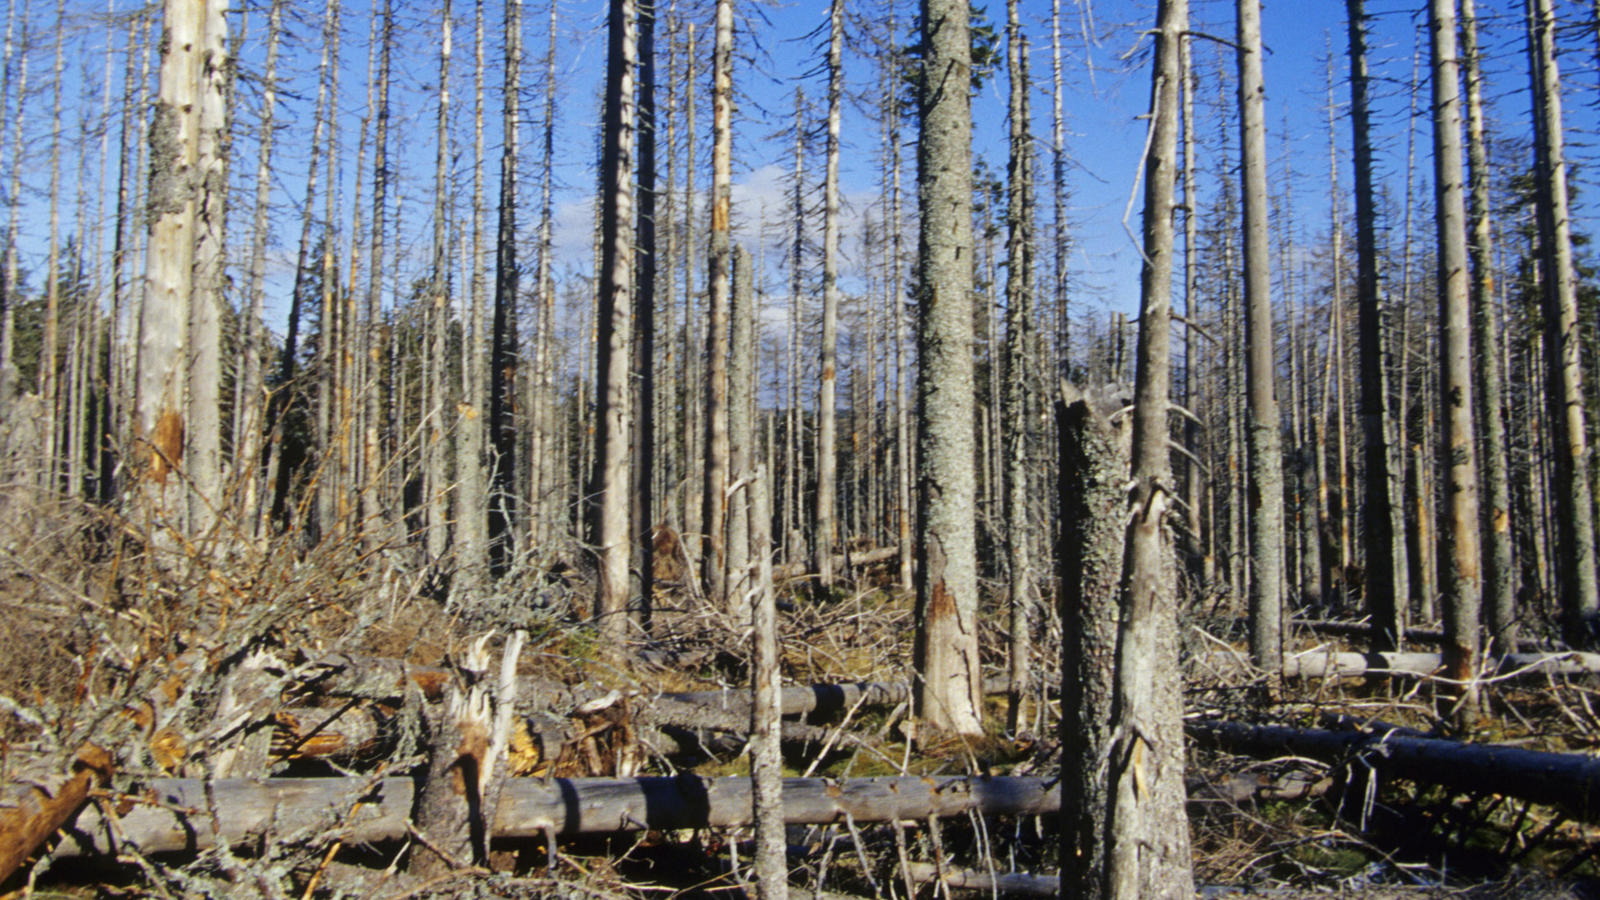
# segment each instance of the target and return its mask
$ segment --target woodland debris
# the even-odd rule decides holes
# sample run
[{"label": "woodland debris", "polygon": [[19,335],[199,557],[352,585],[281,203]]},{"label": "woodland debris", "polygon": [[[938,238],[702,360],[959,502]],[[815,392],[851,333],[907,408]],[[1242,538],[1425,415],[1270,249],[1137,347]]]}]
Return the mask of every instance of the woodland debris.
[{"label": "woodland debris", "polygon": [[[329,832],[348,844],[396,839],[406,836],[416,783],[406,778],[365,779],[352,777],[248,780],[152,779],[140,792],[120,799],[132,807],[119,814],[115,832],[142,853],[203,850],[212,846],[218,834],[234,845],[292,831],[309,822],[332,818],[341,824]],[[493,822],[493,838],[532,838],[550,831],[562,835],[741,826],[751,823],[752,797],[749,777],[679,777],[507,779]],[[902,776],[852,779],[786,778],[782,789],[786,824],[824,824],[852,819],[858,823],[956,816],[973,810],[985,815],[1036,815],[1057,812],[1061,796],[1057,780],[1037,777]],[[104,855],[114,852],[104,806],[86,808],[65,832],[57,856]],[[213,831],[207,795],[214,798],[218,831]]]},{"label": "woodland debris", "polygon": [[1600,759],[1583,754],[1540,751],[1517,747],[1460,742],[1386,730],[1347,731],[1246,724],[1212,720],[1186,722],[1186,732],[1196,744],[1254,757],[1303,756],[1334,763],[1368,768],[1382,775],[1437,785],[1465,793],[1495,793],[1562,808],[1575,818],[1600,822]]},{"label": "woodland debris", "polygon": [[906,862],[906,872],[912,880],[919,883],[940,882],[946,887],[1002,894],[1011,896],[1056,897],[1060,892],[1060,876],[1010,872],[989,872],[950,866],[941,867],[931,862]]},{"label": "woodland debris", "polygon": [[112,760],[106,751],[91,744],[80,749],[71,766],[72,773],[64,779],[14,781],[7,785],[0,799],[0,883],[9,878],[37,848],[84,806],[92,787],[104,784],[111,776]]},{"label": "woodland debris", "polygon": [[[1386,675],[1442,677],[1443,667],[1440,654],[1419,652],[1388,652],[1368,653],[1315,649],[1284,655],[1281,675],[1285,678],[1344,678]],[[1579,676],[1600,675],[1600,653],[1564,651],[1509,654],[1492,661],[1483,675],[1484,679],[1507,680],[1553,676]],[[1249,670],[1249,661],[1243,653],[1216,651],[1201,655],[1196,662],[1215,673],[1237,673]]]}]

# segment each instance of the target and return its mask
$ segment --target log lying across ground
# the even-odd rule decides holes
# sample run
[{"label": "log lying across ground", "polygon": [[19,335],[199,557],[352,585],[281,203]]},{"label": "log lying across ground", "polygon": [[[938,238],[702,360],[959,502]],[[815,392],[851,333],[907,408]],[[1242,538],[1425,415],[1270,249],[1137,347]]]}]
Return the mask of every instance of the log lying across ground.
[{"label": "log lying across ground", "polygon": [[[1363,621],[1343,621],[1295,619],[1290,622],[1292,628],[1304,629],[1321,634],[1363,638],[1371,635],[1371,624]],[[1408,627],[1405,632],[1405,641],[1423,644],[1443,644],[1445,634],[1439,629]],[[1543,645],[1538,641],[1525,639],[1517,641],[1517,650],[1527,652],[1536,652],[1548,649],[1548,645]]]},{"label": "log lying across ground", "polygon": [[[1380,675],[1436,676],[1443,668],[1439,653],[1391,652],[1374,653],[1340,652],[1319,649],[1284,655],[1282,673],[1284,678],[1332,678]],[[1600,674],[1600,653],[1570,652],[1511,653],[1494,661],[1483,677],[1491,679],[1543,678],[1547,676],[1588,676]],[[1197,661],[1204,667],[1218,673],[1238,672],[1250,669],[1248,658],[1244,653],[1210,652]]]},{"label": "log lying across ground", "polygon": [[1600,822],[1600,759],[1581,754],[1547,752],[1507,746],[1476,744],[1390,732],[1342,731],[1251,725],[1203,719],[1186,723],[1186,731],[1196,744],[1260,758],[1292,755],[1336,762],[1359,759],[1384,775],[1437,785],[1467,793],[1496,793],[1561,808],[1576,818]]},{"label": "log lying across ground", "polygon": [[[196,851],[214,846],[219,835],[231,844],[333,834],[349,843],[403,838],[414,799],[415,783],[408,779],[327,778],[247,780],[154,779],[133,799],[142,801],[118,817],[116,832],[142,852]],[[491,832],[497,838],[535,838],[550,831],[563,835],[746,825],[752,821],[750,778],[681,776],[614,779],[507,779]],[[956,816],[973,810],[986,815],[1031,815],[1057,812],[1061,794],[1056,780],[1034,777],[927,777],[911,776],[850,779],[786,778],[782,792],[788,824],[822,824],[852,819],[857,823]],[[105,813],[114,803],[87,807],[65,831],[57,855],[104,855],[113,852]]]}]

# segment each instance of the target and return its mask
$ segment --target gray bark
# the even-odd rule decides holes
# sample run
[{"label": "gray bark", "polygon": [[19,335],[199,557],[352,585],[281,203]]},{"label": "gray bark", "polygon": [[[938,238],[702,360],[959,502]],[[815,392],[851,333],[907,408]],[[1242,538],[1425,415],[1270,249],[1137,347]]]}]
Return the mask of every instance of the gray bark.
[{"label": "gray bark", "polygon": [[1600,617],[1600,586],[1597,582],[1593,502],[1582,373],[1565,155],[1560,77],[1554,46],[1555,21],[1550,0],[1528,0],[1530,66],[1534,101],[1536,179],[1546,363],[1548,367],[1547,399],[1555,465],[1554,492],[1558,570],[1557,587],[1561,602],[1564,636],[1574,646],[1592,646]]},{"label": "gray bark", "polygon": [[1236,25],[1243,191],[1244,275],[1249,472],[1249,543],[1253,577],[1249,581],[1251,652],[1258,665],[1269,667],[1281,656],[1285,534],[1284,521],[1281,422],[1276,390],[1275,336],[1272,309],[1264,109],[1260,0],[1238,0]]},{"label": "gray bark", "polygon": [[1472,342],[1479,349],[1473,370],[1482,458],[1483,496],[1480,525],[1483,548],[1483,595],[1485,627],[1495,653],[1512,652],[1517,646],[1514,587],[1514,566],[1510,522],[1510,492],[1504,416],[1502,406],[1504,389],[1500,353],[1501,343],[1493,293],[1494,265],[1488,160],[1487,156],[1475,0],[1461,0],[1461,53],[1465,68],[1469,178],[1468,210],[1470,215],[1468,248],[1472,264],[1471,287]]},{"label": "gray bark", "polygon": [[1028,438],[1033,272],[1033,167],[1027,50],[1022,33],[1017,0],[1007,0],[1007,20],[1009,159],[1008,165],[1005,390],[1006,527],[1009,579],[1010,695],[1008,699],[1007,726],[1014,734],[1026,719],[1023,707],[1030,684],[1033,593],[1030,569]]},{"label": "gray bark", "polygon": [[[1450,678],[1469,681],[1478,662],[1481,585],[1479,538],[1478,478],[1472,416],[1474,410],[1467,250],[1463,175],[1459,59],[1456,46],[1455,0],[1432,0],[1429,10],[1432,41],[1435,203],[1438,234],[1438,277],[1440,312],[1441,444],[1446,512],[1440,519],[1447,562],[1441,573],[1446,666]],[[1470,685],[1463,690],[1463,700],[1476,695]]]},{"label": "gray bark", "polygon": [[599,400],[589,540],[599,557],[600,569],[595,613],[605,647],[618,648],[626,638],[632,543],[630,536],[631,438],[630,420],[633,304],[632,154],[634,130],[635,7],[632,0],[612,0],[609,13],[607,82],[601,170],[600,226],[601,230],[598,295],[596,396]]},{"label": "gray bark", "polygon": [[729,478],[727,343],[732,274],[731,215],[733,17],[732,0],[716,0],[712,79],[713,131],[713,154],[710,219],[706,348],[705,458],[702,525],[705,537],[701,563],[707,595],[718,610],[729,611],[734,600],[727,592],[726,551],[726,489]]},{"label": "gray bark", "polygon": [[836,362],[838,311],[840,296],[838,285],[840,226],[839,165],[843,70],[842,64],[844,0],[832,0],[829,13],[830,37],[827,59],[828,81],[828,105],[824,191],[823,282],[819,386],[815,507],[813,539],[819,590],[826,592],[833,587],[832,555],[836,537],[837,448],[836,425]]},{"label": "gray bark", "polygon": [[1190,897],[1193,893],[1188,823],[1184,808],[1181,674],[1178,659],[1176,571],[1165,516],[1172,486],[1169,454],[1170,300],[1174,242],[1173,216],[1179,111],[1180,47],[1188,25],[1188,0],[1164,0],[1159,5],[1151,97],[1150,142],[1145,164],[1142,276],[1130,480],[1125,509],[1126,531],[1118,628],[1109,772],[1105,897],[1114,898]]},{"label": "gray bark", "polygon": [[1361,386],[1359,399],[1366,473],[1363,499],[1366,533],[1366,594],[1368,607],[1376,626],[1371,632],[1373,651],[1398,650],[1405,630],[1404,604],[1398,598],[1396,542],[1393,525],[1389,441],[1385,414],[1386,390],[1382,342],[1377,247],[1368,93],[1369,81],[1366,53],[1367,18],[1363,0],[1347,0],[1348,43],[1351,66],[1351,111],[1355,158],[1355,193],[1358,261],[1357,292]]}]

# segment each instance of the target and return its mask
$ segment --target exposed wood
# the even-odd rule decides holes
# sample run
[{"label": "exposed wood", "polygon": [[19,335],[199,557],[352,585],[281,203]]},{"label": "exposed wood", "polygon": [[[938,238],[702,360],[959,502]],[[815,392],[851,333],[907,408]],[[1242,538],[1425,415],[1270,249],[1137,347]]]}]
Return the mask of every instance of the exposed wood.
[{"label": "exposed wood", "polygon": [[1304,756],[1339,763],[1350,761],[1376,769],[1382,775],[1407,779],[1475,794],[1498,793],[1559,807],[1572,816],[1589,821],[1600,821],[1600,760],[1588,755],[1545,752],[1516,747],[1475,744],[1379,731],[1336,731],[1253,725],[1216,721],[1190,721],[1185,728],[1195,744],[1265,758],[1283,755]]},{"label": "exposed wood", "polygon": [[82,808],[92,787],[104,784],[111,774],[112,759],[104,750],[91,744],[80,750],[72,765],[73,774],[51,786],[35,781],[14,781],[0,796],[0,882],[7,880],[36,849]]},{"label": "exposed wood", "polygon": [[[200,850],[211,846],[219,834],[233,845],[323,821],[348,844],[404,837],[415,790],[412,779],[301,778],[254,780],[153,779],[145,785],[116,825],[125,842],[145,853]],[[712,778],[683,775],[678,777],[507,779],[493,825],[492,838],[541,838],[548,830],[564,835],[749,825],[752,803],[750,778],[736,776]],[[1054,779],[1035,777],[958,777],[906,776],[856,779],[785,778],[783,789],[785,820],[790,825],[835,823],[850,818],[859,823],[955,816],[973,812],[991,816],[1045,815],[1059,809],[1060,793]],[[55,853],[59,856],[104,855],[113,851],[104,814],[107,807],[88,809],[78,816]],[[215,799],[219,829],[211,828],[208,796]]]}]

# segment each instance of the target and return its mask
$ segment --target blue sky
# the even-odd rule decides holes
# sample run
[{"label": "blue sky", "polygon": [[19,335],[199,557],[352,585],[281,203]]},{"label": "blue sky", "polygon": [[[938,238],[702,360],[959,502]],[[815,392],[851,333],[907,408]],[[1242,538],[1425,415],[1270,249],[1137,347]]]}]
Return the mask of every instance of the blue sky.
[{"label": "blue sky", "polygon": [[[1085,314],[1104,308],[1131,310],[1137,303],[1137,181],[1148,87],[1147,61],[1153,1],[1062,2],[1075,307]],[[1269,144],[1277,185],[1289,163],[1296,173],[1293,229],[1311,241],[1328,230],[1327,54],[1332,56],[1340,184],[1350,187],[1343,2],[1268,2],[1264,8]],[[805,37],[826,20],[825,2],[753,3],[740,0],[740,56],[735,77],[743,94],[736,126],[736,211],[752,244],[756,222],[786,219],[794,87],[802,84],[822,114],[821,38]],[[560,0],[557,31],[557,271],[570,279],[588,274],[599,89],[604,63],[604,2]],[[398,222],[398,283],[407,284],[425,270],[431,223],[438,5],[397,3],[400,35],[393,90],[396,181],[391,219]],[[113,92],[121,91],[123,28],[105,29],[105,9],[124,17],[133,4],[69,2],[64,87],[63,229],[111,212],[111,197],[99,202],[100,143],[93,133],[102,100],[107,34],[111,34]],[[301,0],[283,56],[284,85],[274,183],[273,265],[268,307],[281,319],[307,160],[322,0]],[[1371,0],[1379,176],[1399,195],[1403,183],[1413,54],[1425,37],[1423,4]],[[25,267],[42,272],[54,4],[32,0],[33,42],[28,54],[32,89],[27,116],[23,234]],[[1522,57],[1521,2],[1482,2],[1493,121],[1526,135],[1526,68]],[[345,3],[338,123],[344,155],[338,186],[341,210],[355,198],[355,153],[365,116],[369,9],[367,0]],[[237,200],[231,215],[237,257],[243,259],[255,160],[256,86],[263,53],[266,0],[249,0],[234,173]],[[1571,158],[1587,178],[1595,123],[1594,31],[1571,28],[1562,37]],[[542,69],[548,5],[531,1],[525,9],[524,228],[531,244],[537,191]],[[849,222],[856,227],[878,197],[879,128],[860,103],[845,111],[843,178]],[[463,218],[470,195],[471,5],[456,0],[452,135],[457,211]],[[1042,218],[1048,220],[1050,5],[1044,0],[1023,3],[1024,24],[1032,46],[1034,132],[1039,140]],[[1227,45],[1198,39],[1201,199],[1215,190],[1217,71],[1234,65]],[[1005,171],[1004,69],[989,80],[974,103],[975,149],[995,172]],[[492,215],[499,136],[499,4],[490,3],[487,46],[488,194]],[[1192,9],[1193,30],[1229,41],[1233,31],[1233,4],[1206,0]],[[876,91],[876,69],[856,43],[846,55],[849,89],[868,98]],[[1418,101],[1416,191],[1427,193],[1430,134],[1425,86]],[[698,187],[708,182],[709,105],[701,100]],[[846,284],[860,287],[857,239],[845,234]],[[768,236],[769,289],[786,292],[777,269],[780,236]],[[679,0],[677,14],[707,22],[705,1]],[[888,3],[851,3],[852,15],[886,18]],[[905,203],[914,206],[911,146],[906,147]],[[699,59],[702,86],[709,61],[709,37],[702,23]],[[900,32],[909,33],[915,5],[899,0]],[[988,19],[1003,27],[1003,0],[988,0]],[[1565,1],[1559,9],[1576,20],[1586,8]],[[363,173],[362,203],[370,203],[370,173]],[[810,176],[820,179],[821,156],[811,160]],[[114,163],[106,175],[107,193],[115,189]],[[664,38],[658,38],[661,67],[667,65]],[[914,123],[907,121],[903,137],[914,140]],[[1592,224],[1585,208],[1578,227]]]}]

